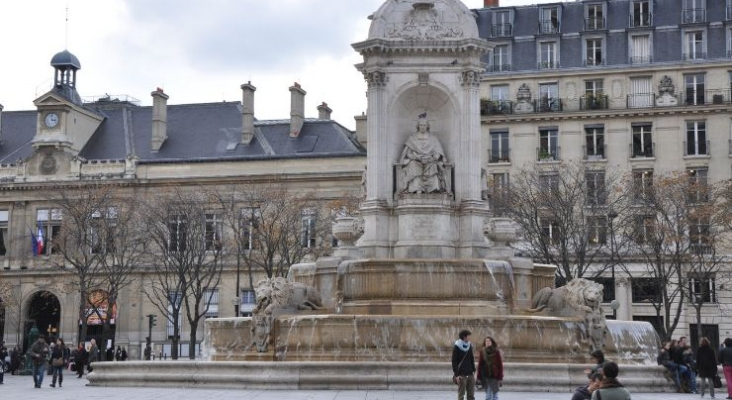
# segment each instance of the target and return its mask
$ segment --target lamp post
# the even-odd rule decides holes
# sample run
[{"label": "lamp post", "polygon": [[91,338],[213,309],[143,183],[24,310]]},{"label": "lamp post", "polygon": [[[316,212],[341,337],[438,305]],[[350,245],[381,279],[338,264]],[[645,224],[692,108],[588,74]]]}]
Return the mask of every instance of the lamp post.
[{"label": "lamp post", "polygon": [[618,213],[614,210],[610,210],[608,214],[608,220],[610,232],[610,251],[611,277],[613,288],[613,300],[611,303],[611,307],[613,311],[613,319],[617,319],[617,310],[620,305],[616,298],[615,293],[615,269],[614,254],[615,250],[614,239],[614,234],[613,223],[614,219],[618,217]]}]

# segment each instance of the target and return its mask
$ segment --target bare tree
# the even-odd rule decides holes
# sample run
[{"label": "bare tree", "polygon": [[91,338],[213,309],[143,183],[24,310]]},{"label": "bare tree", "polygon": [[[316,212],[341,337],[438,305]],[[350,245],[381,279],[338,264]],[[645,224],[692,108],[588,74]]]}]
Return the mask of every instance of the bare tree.
[{"label": "bare tree", "polygon": [[491,182],[490,198],[492,207],[496,213],[513,219],[518,226],[521,238],[519,250],[539,262],[557,265],[558,283],[591,275],[598,276],[617,261],[624,248],[622,242],[614,242],[607,227],[617,215],[623,212],[625,205],[623,193],[612,189],[620,179],[615,174],[600,170],[593,170],[583,164],[571,163],[557,164],[538,164],[525,167],[511,177],[511,184]]},{"label": "bare tree", "polygon": [[690,293],[690,279],[696,279],[718,269],[721,264],[717,246],[722,244],[721,215],[710,198],[711,188],[697,179],[692,171],[685,171],[659,174],[648,171],[633,171],[627,178],[628,197],[632,206],[620,219],[620,233],[631,248],[629,259],[644,270],[639,277],[637,271],[625,270],[633,279],[635,289],[642,297],[635,300],[646,302],[655,310],[659,335],[665,340],[670,339],[678,325],[685,301],[692,301],[701,307],[695,296]]},{"label": "bare tree", "polygon": [[[211,303],[213,291],[220,283],[223,266],[221,261],[222,249],[222,220],[219,212],[210,212],[209,206],[211,202],[207,196],[188,193],[178,189],[173,189],[153,198],[146,207],[145,219],[150,247],[148,253],[152,262],[153,277],[149,285],[144,285],[144,293],[173,326],[171,357],[177,360],[180,335],[181,310],[184,304],[187,319],[190,325],[189,357],[194,360],[198,326],[208,311]],[[211,219],[217,214],[217,219]]]},{"label": "bare tree", "polygon": [[[78,316],[81,323],[79,340],[86,338],[89,317],[95,308],[101,304],[91,296],[98,288],[96,278],[104,261],[105,253],[101,251],[95,251],[95,247],[99,240],[99,223],[100,217],[106,214],[114,202],[116,190],[112,185],[104,185],[88,184],[54,191],[48,198],[52,205],[58,209],[61,215],[61,226],[59,234],[52,241],[53,251],[62,255],[62,261],[52,258],[59,269],[72,273],[74,284],[78,290],[79,296]],[[53,235],[49,231],[48,238]]]},{"label": "bare tree", "polygon": [[235,233],[234,237],[237,256],[248,268],[250,286],[253,286],[253,275],[257,272],[263,272],[267,277],[286,276],[291,265],[301,262],[307,257],[317,257],[329,251],[330,245],[327,239],[330,232],[330,210],[326,210],[311,194],[294,192],[279,184],[258,186],[237,186],[217,191],[214,196],[226,211],[226,222],[229,229]]}]

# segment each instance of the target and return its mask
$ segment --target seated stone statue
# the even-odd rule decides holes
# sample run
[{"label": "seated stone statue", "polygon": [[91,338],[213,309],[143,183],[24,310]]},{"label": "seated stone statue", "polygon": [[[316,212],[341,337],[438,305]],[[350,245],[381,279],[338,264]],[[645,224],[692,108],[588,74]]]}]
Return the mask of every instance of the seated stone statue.
[{"label": "seated stone statue", "polygon": [[400,158],[403,187],[398,188],[402,193],[444,193],[448,191],[445,175],[445,164],[447,160],[443,149],[439,141],[430,131],[430,125],[424,113],[418,117],[417,132],[411,135],[406,142]]}]

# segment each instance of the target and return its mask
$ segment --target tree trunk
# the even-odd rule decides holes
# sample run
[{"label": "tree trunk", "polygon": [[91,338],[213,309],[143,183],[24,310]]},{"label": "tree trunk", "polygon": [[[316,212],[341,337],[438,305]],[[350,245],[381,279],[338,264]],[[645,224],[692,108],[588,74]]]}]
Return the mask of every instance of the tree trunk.
[{"label": "tree trunk", "polygon": [[197,334],[197,327],[198,321],[196,321],[196,324],[192,324],[191,328],[189,346],[189,359],[194,360],[195,360],[196,356],[197,355],[195,350],[196,346]]}]

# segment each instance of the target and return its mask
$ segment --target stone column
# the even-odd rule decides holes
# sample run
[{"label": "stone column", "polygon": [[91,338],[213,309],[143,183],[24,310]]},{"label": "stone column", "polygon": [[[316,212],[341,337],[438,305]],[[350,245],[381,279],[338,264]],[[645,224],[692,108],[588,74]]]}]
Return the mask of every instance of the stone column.
[{"label": "stone column", "polygon": [[631,311],[632,295],[628,278],[623,277],[615,279],[615,295],[620,305],[616,312],[616,320],[632,321]]},{"label": "stone column", "polygon": [[469,69],[462,72],[459,78],[462,89],[462,101],[460,113],[459,153],[461,157],[455,161],[456,165],[455,184],[455,199],[460,205],[460,227],[459,256],[463,258],[488,258],[488,247],[484,238],[484,228],[485,220],[488,214],[488,207],[481,197],[481,136],[479,106],[479,92],[481,71]]},{"label": "stone column", "polygon": [[368,99],[367,142],[370,143],[366,175],[366,188],[367,198],[362,204],[361,211],[364,218],[365,232],[359,243],[364,257],[389,257],[389,234],[390,230],[389,215],[387,208],[388,202],[392,195],[393,180],[392,163],[389,157],[387,130],[387,121],[388,117],[386,88],[388,81],[388,77],[384,71],[375,70],[363,72],[368,85]]}]

